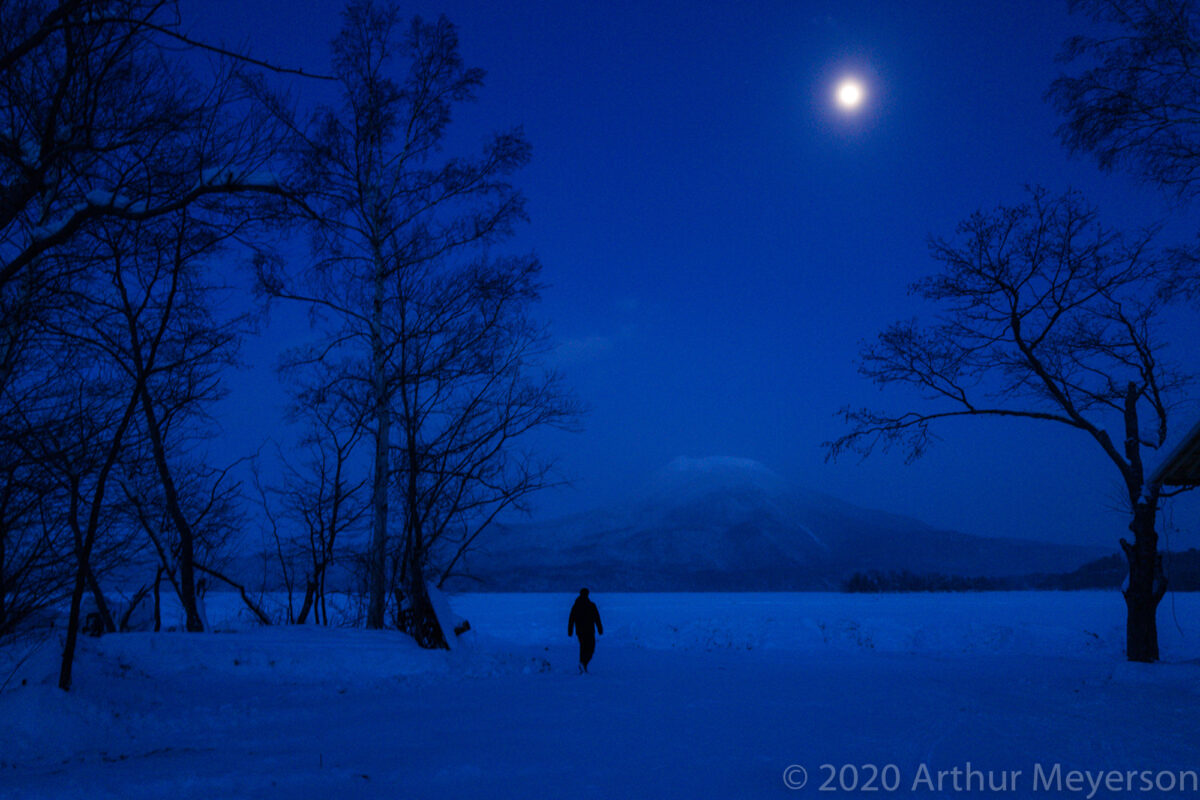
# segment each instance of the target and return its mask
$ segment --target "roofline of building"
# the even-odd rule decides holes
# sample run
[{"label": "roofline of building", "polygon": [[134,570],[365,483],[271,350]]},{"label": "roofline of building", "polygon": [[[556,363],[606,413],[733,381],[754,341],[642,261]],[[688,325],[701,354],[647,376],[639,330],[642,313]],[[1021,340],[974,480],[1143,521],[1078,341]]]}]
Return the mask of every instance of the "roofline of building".
[{"label": "roofline of building", "polygon": [[[1179,467],[1176,463],[1186,455],[1200,448],[1200,421],[1198,421],[1187,434],[1172,449],[1153,472],[1148,482],[1151,485],[1162,485],[1173,469]],[[1183,485],[1177,483],[1165,485]]]}]

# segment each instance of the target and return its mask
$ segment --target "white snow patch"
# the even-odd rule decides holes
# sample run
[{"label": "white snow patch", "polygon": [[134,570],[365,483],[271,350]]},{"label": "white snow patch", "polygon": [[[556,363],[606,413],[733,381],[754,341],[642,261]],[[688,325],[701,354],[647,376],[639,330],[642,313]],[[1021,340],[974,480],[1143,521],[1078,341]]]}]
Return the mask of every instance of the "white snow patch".
[{"label": "white snow patch", "polygon": [[[443,592],[435,586],[427,585],[427,592],[437,620],[448,646],[452,650],[456,649],[459,645],[460,636],[454,632],[463,622],[463,618],[454,613],[451,609],[450,603]],[[469,635],[469,631],[465,635]]]}]

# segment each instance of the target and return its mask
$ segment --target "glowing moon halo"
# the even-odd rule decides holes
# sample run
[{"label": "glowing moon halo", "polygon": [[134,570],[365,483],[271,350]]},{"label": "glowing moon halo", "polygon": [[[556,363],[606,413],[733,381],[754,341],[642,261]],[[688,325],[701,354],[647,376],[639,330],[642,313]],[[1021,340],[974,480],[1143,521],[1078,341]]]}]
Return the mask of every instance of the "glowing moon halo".
[{"label": "glowing moon halo", "polygon": [[845,79],[838,86],[836,93],[836,98],[839,105],[843,108],[849,110],[857,108],[863,101],[865,94],[863,87],[859,82],[853,79]]}]

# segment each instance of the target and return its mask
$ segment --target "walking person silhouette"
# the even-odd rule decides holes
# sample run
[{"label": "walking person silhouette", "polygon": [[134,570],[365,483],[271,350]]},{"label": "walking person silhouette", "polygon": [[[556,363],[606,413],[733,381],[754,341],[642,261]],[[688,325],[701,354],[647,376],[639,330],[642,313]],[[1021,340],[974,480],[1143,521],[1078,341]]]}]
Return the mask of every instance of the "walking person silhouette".
[{"label": "walking person silhouette", "polygon": [[597,607],[588,597],[590,591],[586,588],[582,588],[572,607],[569,617],[568,626],[568,636],[577,635],[580,647],[579,666],[579,673],[587,673],[589,663],[595,651],[595,637],[597,633],[603,635],[603,628]]}]

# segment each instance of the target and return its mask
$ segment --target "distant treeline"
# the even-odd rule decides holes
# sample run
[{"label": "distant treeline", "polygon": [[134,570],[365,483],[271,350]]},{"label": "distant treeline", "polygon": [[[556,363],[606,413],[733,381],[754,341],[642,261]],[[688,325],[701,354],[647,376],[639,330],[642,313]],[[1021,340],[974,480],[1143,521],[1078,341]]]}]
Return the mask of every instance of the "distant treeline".
[{"label": "distant treeline", "polygon": [[[1057,574],[1038,574],[998,578],[935,574],[918,574],[905,570],[856,572],[843,582],[842,591],[850,593],[937,592],[1112,589],[1120,587],[1129,572],[1124,555],[1115,554],[1088,563],[1073,572]],[[1164,555],[1164,569],[1168,577],[1170,591],[1200,591],[1200,548]]]},{"label": "distant treeline", "polygon": [[872,570],[865,572],[856,572],[842,583],[842,591],[850,593],[931,592],[954,592],[1008,590],[1022,588],[1012,584],[1021,578],[1004,578],[972,577],[937,574],[917,574],[907,570],[893,571]]}]

